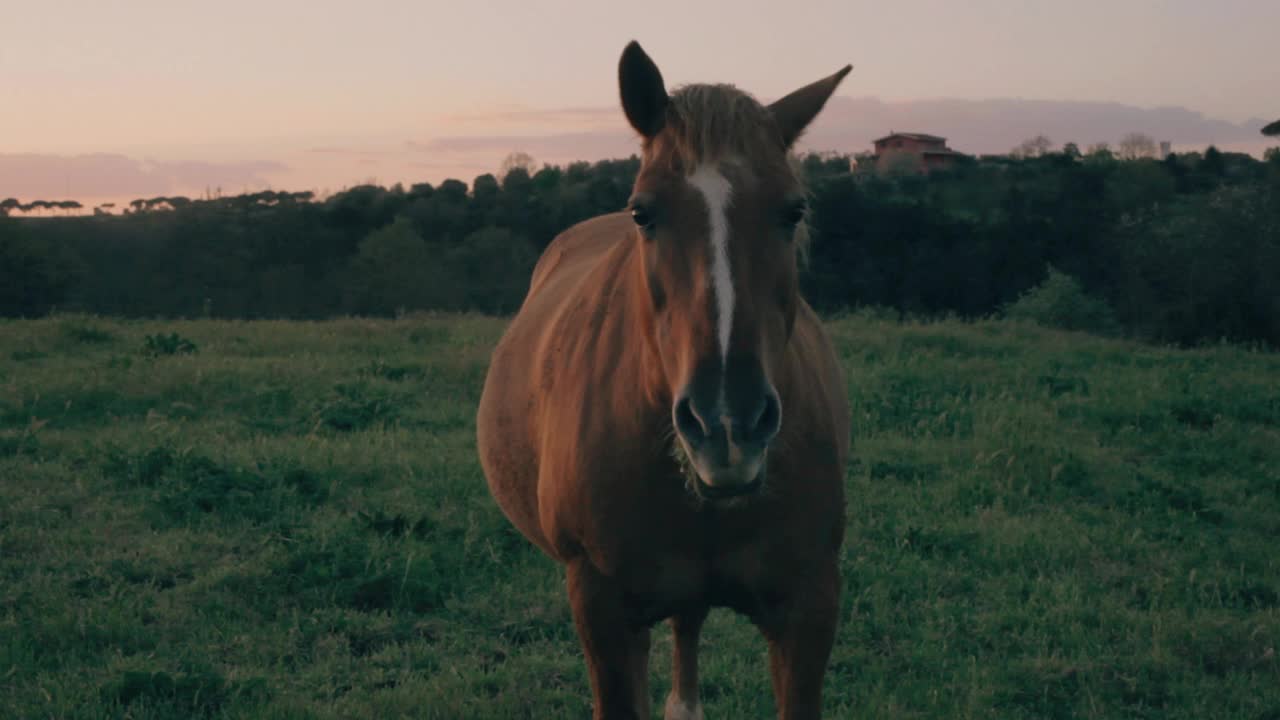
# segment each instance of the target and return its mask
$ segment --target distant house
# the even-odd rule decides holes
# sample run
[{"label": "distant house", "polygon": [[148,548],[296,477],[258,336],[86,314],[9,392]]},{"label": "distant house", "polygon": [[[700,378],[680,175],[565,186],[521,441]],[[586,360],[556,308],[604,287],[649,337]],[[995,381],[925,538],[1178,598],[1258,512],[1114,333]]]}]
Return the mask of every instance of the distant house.
[{"label": "distant house", "polygon": [[891,132],[890,134],[874,141],[875,152],[874,156],[876,171],[883,173],[888,171],[905,172],[914,172],[924,174],[936,169],[948,167],[964,155],[947,147],[945,138],[922,133],[907,133]]}]

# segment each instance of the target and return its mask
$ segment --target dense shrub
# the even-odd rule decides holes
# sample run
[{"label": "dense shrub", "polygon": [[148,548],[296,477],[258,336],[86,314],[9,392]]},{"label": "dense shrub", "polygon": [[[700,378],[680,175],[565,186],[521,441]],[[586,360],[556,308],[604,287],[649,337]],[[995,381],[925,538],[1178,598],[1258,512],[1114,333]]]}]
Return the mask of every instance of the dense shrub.
[{"label": "dense shrub", "polygon": [[1087,332],[1104,335],[1111,335],[1118,332],[1119,326],[1113,310],[1105,301],[1088,295],[1076,279],[1049,265],[1045,280],[1039,285],[1025,292],[1017,300],[1003,307],[1003,315],[1009,319],[1033,322],[1046,327]]}]

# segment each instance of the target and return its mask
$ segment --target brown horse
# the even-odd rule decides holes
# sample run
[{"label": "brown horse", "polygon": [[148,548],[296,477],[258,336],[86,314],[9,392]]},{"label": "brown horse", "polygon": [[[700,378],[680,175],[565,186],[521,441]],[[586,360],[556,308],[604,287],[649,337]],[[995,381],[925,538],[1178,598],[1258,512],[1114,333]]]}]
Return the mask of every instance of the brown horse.
[{"label": "brown horse", "polygon": [[566,566],[568,595],[593,687],[595,718],[649,718],[649,630],[655,622],[670,617],[674,635],[674,679],[664,714],[667,720],[703,718],[698,691],[697,644],[709,608],[726,606],[751,618],[768,641],[773,688],[780,718],[817,718],[839,607],[839,559],[844,532],[844,471],[849,451],[849,413],[841,369],[817,316],[797,293],[797,262],[804,236],[805,194],[788,151],[851,68],[804,87],[766,107],[731,85],[690,85],[669,94],[653,61],[633,41],[620,56],[619,75],[623,113],[642,137],[643,159],[628,210],[585,221],[555,238],[534,270],[528,295],[494,352],[478,414],[479,452],[492,494],[510,521],[538,547]]}]

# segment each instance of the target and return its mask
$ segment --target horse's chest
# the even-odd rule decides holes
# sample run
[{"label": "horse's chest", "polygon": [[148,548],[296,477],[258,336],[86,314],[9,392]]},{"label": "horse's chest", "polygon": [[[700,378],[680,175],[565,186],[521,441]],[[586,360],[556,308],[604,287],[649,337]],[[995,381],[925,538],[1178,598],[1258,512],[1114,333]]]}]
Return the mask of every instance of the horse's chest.
[{"label": "horse's chest", "polygon": [[647,625],[680,612],[682,608],[695,606],[705,593],[706,579],[705,572],[696,559],[683,555],[674,554],[649,558],[636,563],[625,570],[622,579],[625,606],[630,620],[637,625]]},{"label": "horse's chest", "polygon": [[756,616],[771,595],[767,578],[761,571],[750,548],[743,548],[738,551],[713,555],[688,552],[654,556],[623,572],[624,599],[630,619],[637,625],[646,625],[682,612],[703,607],[727,607],[749,616]]}]

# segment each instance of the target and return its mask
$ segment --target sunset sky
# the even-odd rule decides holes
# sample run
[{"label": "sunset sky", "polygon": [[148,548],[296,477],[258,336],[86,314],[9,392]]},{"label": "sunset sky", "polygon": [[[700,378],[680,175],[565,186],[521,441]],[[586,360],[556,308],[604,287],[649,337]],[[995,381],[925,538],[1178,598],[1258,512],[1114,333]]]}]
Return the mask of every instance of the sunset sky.
[{"label": "sunset sky", "polygon": [[[549,163],[626,154],[634,144],[617,109],[616,61],[626,41],[637,38],[658,63],[670,86],[693,81],[731,81],[767,101],[851,62],[855,67],[839,95],[896,103],[945,98],[980,100],[1003,98],[1121,103],[1151,110],[1176,105],[1235,125],[1280,116],[1280,62],[1275,53],[1280,4],[1277,0],[1060,1],[796,2],[511,2],[188,0],[128,0],[118,3],[59,0],[0,0],[5,29],[0,36],[0,196],[106,198],[172,193],[198,194],[201,187],[335,190],[359,182],[434,181],[495,171],[507,151],[524,150]],[[947,118],[931,118],[932,127],[904,128],[948,134]],[[810,143],[837,142],[818,125]],[[852,153],[865,147],[813,147]]]}]

